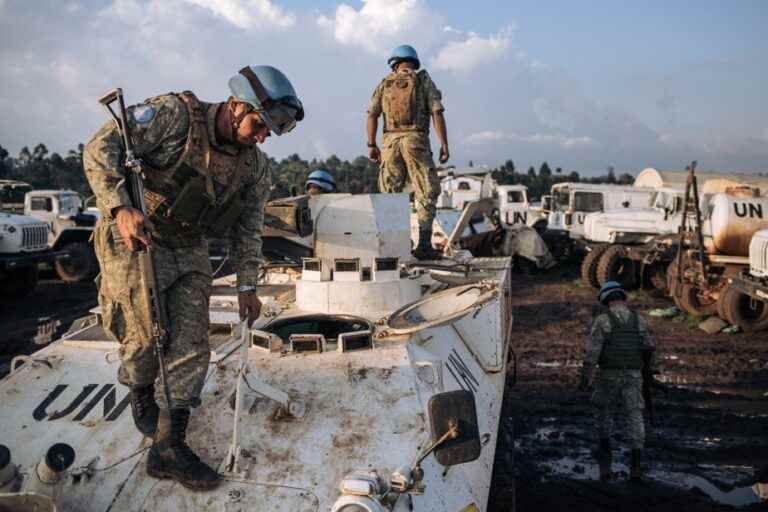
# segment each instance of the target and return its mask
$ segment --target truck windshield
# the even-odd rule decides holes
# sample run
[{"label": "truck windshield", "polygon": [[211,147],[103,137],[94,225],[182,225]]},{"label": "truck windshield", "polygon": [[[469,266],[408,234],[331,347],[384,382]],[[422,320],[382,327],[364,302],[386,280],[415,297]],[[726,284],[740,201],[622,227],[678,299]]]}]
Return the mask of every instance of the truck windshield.
[{"label": "truck windshield", "polygon": [[603,210],[603,197],[602,193],[588,192],[576,192],[574,195],[574,210],[581,212],[598,212]]},{"label": "truck windshield", "polygon": [[554,191],[553,198],[553,210],[558,211],[563,211],[567,209],[570,205],[570,190],[567,188],[561,188]]},{"label": "truck windshield", "polygon": [[79,211],[82,206],[82,201],[80,197],[76,195],[63,195],[59,196],[60,210],[59,214],[70,215],[76,215]]},{"label": "truck windshield", "polygon": [[525,203],[525,198],[523,193],[524,192],[520,191],[511,190],[507,192],[507,203]]}]

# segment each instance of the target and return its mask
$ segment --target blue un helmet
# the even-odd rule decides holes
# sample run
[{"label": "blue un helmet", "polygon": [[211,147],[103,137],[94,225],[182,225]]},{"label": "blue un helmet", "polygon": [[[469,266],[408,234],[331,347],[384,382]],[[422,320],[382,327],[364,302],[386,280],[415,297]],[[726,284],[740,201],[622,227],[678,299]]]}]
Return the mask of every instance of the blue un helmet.
[{"label": "blue un helmet", "polygon": [[395,48],[392,52],[392,54],[388,61],[389,66],[393,69],[401,62],[406,61],[412,61],[418,70],[420,67],[420,62],[416,51],[411,45],[402,45]]},{"label": "blue un helmet", "polygon": [[336,187],[335,181],[332,175],[328,172],[322,169],[318,169],[310,173],[305,184],[305,190],[308,190],[310,185],[315,185],[327,192],[331,192],[335,191]]},{"label": "blue un helmet", "polygon": [[[601,288],[598,295],[598,300],[602,305],[607,305],[607,299],[614,295],[619,295],[621,298],[617,300],[626,300],[628,297],[626,292],[618,282],[614,281],[607,281]],[[615,298],[612,300],[616,300]]]},{"label": "blue un helmet", "polygon": [[304,109],[290,81],[281,71],[271,66],[263,65],[259,66],[247,66],[243,68],[229,80],[229,87],[235,99],[248,104],[258,113],[270,130],[278,136],[291,131],[304,117]]}]

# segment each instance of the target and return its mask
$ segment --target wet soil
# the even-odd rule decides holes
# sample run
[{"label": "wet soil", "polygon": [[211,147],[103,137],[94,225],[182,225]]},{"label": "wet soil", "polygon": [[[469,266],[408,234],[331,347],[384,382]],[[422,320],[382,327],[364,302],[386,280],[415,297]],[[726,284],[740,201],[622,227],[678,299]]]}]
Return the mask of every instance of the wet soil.
[{"label": "wet soil", "polygon": [[[593,440],[590,393],[577,391],[578,373],[595,309],[595,291],[579,281],[576,266],[565,266],[545,274],[515,277],[513,293],[516,333],[513,344],[517,362],[517,382],[509,389],[504,412],[514,423],[514,471],[497,456],[490,510],[495,512],[512,510],[649,511],[681,511],[767,510],[768,487],[757,484],[768,481],[768,333],[708,335],[697,328],[698,322],[691,318],[665,319],[648,316],[650,309],[672,307],[670,299],[645,292],[633,292],[632,303],[648,319],[658,344],[657,378],[666,384],[654,392],[654,426],[647,425],[647,444],[644,454],[645,480],[636,484],[628,482],[628,455],[621,437],[622,421],[615,422],[613,443],[614,479],[604,485],[597,480],[597,467],[589,452]],[[510,451],[510,446],[498,446],[503,451]]]},{"label": "wet soil", "polygon": [[42,279],[33,293],[26,297],[13,299],[0,299],[0,379],[8,373],[12,358],[17,355],[33,353],[52,341],[59,338],[79,319],[88,315],[90,309],[97,305],[96,290],[94,283],[88,282],[67,284],[57,279]]}]

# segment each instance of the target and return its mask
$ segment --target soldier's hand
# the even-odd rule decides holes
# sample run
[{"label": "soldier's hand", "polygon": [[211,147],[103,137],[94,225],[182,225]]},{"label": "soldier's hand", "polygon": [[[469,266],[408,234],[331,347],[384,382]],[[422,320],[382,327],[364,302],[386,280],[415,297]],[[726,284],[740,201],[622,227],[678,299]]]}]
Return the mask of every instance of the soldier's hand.
[{"label": "soldier's hand", "polygon": [[380,163],[381,159],[381,155],[380,150],[378,147],[374,146],[369,148],[369,159],[374,162],[379,163]]},{"label": "soldier's hand", "polygon": [[145,217],[140,211],[131,207],[124,206],[117,209],[115,216],[117,227],[129,251],[133,252],[138,249],[136,242],[139,242],[145,246],[151,246],[150,238],[147,234],[145,228]]},{"label": "soldier's hand", "polygon": [[440,149],[439,156],[439,162],[442,164],[446,163],[449,159],[450,155],[448,146],[446,145],[442,145]]},{"label": "soldier's hand", "polygon": [[248,327],[250,328],[254,322],[260,315],[262,304],[260,300],[255,292],[239,292],[238,294],[239,314],[241,319],[248,318]]},{"label": "soldier's hand", "polygon": [[582,367],[580,371],[580,378],[578,386],[578,390],[584,392],[589,391],[591,387],[590,383],[591,377],[591,373],[590,369],[586,367]]}]

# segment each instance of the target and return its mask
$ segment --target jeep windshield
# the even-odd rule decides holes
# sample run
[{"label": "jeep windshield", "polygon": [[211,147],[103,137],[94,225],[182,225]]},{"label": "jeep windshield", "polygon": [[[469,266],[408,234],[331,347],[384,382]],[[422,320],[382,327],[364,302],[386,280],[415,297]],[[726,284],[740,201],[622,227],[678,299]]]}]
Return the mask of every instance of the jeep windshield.
[{"label": "jeep windshield", "polygon": [[603,211],[603,194],[598,192],[576,192],[574,195],[574,210],[580,212],[598,212]]},{"label": "jeep windshield", "polygon": [[553,206],[552,204],[553,211],[564,211],[568,209],[570,205],[570,189],[566,187],[556,189],[553,193]]}]

